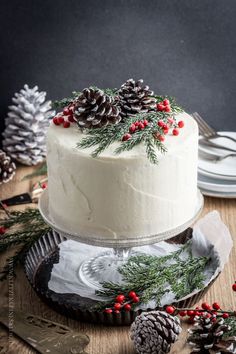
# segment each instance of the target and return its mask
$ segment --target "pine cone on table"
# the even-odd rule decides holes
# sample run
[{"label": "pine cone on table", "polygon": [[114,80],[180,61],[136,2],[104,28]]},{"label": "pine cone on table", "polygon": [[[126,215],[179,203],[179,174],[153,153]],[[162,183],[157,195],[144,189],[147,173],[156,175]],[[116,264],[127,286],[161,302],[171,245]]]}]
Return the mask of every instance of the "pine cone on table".
[{"label": "pine cone on table", "polygon": [[16,167],[14,162],[12,162],[10,157],[6,155],[6,154],[4,151],[0,150],[0,184],[5,183],[6,183],[12,179],[15,174]]},{"label": "pine cone on table", "polygon": [[156,105],[156,100],[153,96],[154,92],[149,89],[149,86],[143,86],[143,80],[141,79],[137,81],[133,80],[134,79],[129,79],[123,84],[118,92],[119,96],[121,110],[121,114],[123,119],[126,117],[135,115],[139,113],[146,113],[155,109]]},{"label": "pine cone on table", "polygon": [[162,354],[167,353],[170,351],[172,343],[173,343],[177,340],[181,330],[180,322],[178,317],[171,316],[165,312],[161,311],[152,311],[148,312],[145,312],[138,316],[137,316],[135,320],[131,326],[131,339],[133,340],[135,348],[138,354]]},{"label": "pine cone on table", "polygon": [[188,341],[189,345],[191,345],[192,349],[191,354],[198,353],[205,354],[209,354],[213,352],[222,353],[228,353],[235,354],[236,352],[235,342],[232,341],[231,338],[225,339],[222,337],[230,330],[230,326],[224,323],[224,318],[217,318],[213,323],[211,318],[199,317],[193,328],[189,330],[190,336],[189,334]]},{"label": "pine cone on table", "polygon": [[11,158],[26,165],[35,165],[45,159],[46,155],[46,130],[49,124],[49,119],[53,116],[55,112],[51,110],[51,101],[45,101],[46,92],[39,92],[37,86],[31,89],[25,84],[24,88],[12,98],[13,104],[9,108],[10,110],[6,119],[5,120],[6,128],[3,134],[3,148]]},{"label": "pine cone on table", "polygon": [[115,103],[112,97],[108,96],[101,90],[94,88],[85,88],[82,92],[80,96],[76,99],[74,109],[74,116],[80,128],[99,128],[108,124],[115,124],[119,123],[121,119],[119,107]]}]

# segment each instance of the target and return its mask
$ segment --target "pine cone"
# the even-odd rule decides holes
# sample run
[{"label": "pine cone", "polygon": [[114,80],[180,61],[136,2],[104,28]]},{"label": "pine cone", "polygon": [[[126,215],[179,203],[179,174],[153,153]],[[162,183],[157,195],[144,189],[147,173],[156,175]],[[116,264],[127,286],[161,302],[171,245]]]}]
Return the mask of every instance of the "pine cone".
[{"label": "pine cone", "polygon": [[211,318],[199,317],[193,328],[189,330],[190,335],[188,338],[188,343],[193,347],[191,354],[198,352],[204,354],[208,354],[213,351],[217,351],[219,353],[235,353],[235,351],[232,351],[228,348],[231,344],[231,342],[223,339],[223,335],[230,330],[230,326],[226,325],[223,318],[218,318],[214,323]]},{"label": "pine cone", "polygon": [[156,99],[153,97],[154,93],[153,91],[149,90],[149,86],[143,86],[143,80],[134,81],[133,79],[129,79],[122,85],[118,93],[119,93],[121,112],[122,118],[135,115],[139,113],[146,113],[156,108]]},{"label": "pine cone", "polygon": [[171,348],[171,344],[177,340],[181,330],[180,322],[178,318],[171,316],[165,312],[161,311],[153,311],[149,312],[145,312],[138,316],[137,316],[135,320],[131,326],[131,338],[134,342],[135,348],[138,354],[161,354],[168,353]]},{"label": "pine cone", "polygon": [[85,88],[82,92],[80,96],[75,100],[74,114],[78,124],[82,128],[99,128],[108,124],[116,124],[120,122],[121,118],[120,114],[120,110],[111,97],[105,94],[102,90],[91,88]]},{"label": "pine cone", "polygon": [[12,99],[13,105],[9,107],[10,110],[5,121],[6,128],[3,134],[3,146],[5,151],[14,159],[26,165],[35,165],[45,159],[46,153],[46,142],[45,140],[46,130],[49,124],[49,119],[56,113],[51,110],[51,101],[46,101],[45,103],[46,92],[39,92],[37,86],[31,89],[26,85],[24,85],[24,89],[20,90],[20,93],[16,93]]},{"label": "pine cone", "polygon": [[15,162],[12,162],[10,157],[6,155],[6,154],[4,151],[0,150],[0,184],[5,183],[6,183],[12,179],[15,174],[16,167],[14,163]]}]

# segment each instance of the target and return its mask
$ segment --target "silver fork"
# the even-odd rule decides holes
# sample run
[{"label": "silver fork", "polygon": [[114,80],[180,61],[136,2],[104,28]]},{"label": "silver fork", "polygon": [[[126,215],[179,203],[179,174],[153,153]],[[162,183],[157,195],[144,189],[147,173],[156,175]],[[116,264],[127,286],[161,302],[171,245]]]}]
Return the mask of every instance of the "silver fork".
[{"label": "silver fork", "polygon": [[209,160],[213,162],[218,162],[223,160],[229,157],[236,157],[236,153],[233,153],[225,155],[218,156],[216,155],[206,153],[200,150],[199,151],[199,155],[203,157],[202,158]]},{"label": "silver fork", "polygon": [[235,142],[236,142],[236,139],[227,135],[219,134],[211,127],[206,123],[202,117],[196,112],[195,112],[193,113],[192,114],[193,118],[195,119],[198,125],[200,134],[206,138],[206,139],[210,139],[218,137],[223,137],[231,140]]}]

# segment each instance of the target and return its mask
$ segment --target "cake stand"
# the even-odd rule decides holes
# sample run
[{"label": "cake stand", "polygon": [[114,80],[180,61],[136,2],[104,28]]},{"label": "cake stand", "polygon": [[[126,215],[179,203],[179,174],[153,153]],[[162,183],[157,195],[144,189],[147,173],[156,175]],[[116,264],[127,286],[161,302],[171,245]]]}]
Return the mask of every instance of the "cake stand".
[{"label": "cake stand", "polygon": [[81,261],[78,255],[78,269],[77,274],[78,282],[84,286],[96,290],[101,289],[101,282],[117,281],[121,281],[121,276],[118,270],[120,266],[126,262],[130,256],[140,254],[140,251],[135,250],[136,247],[151,245],[155,246],[155,243],[172,238],[184,231],[196,221],[202,211],[204,200],[200,191],[198,191],[198,198],[195,211],[191,218],[184,223],[174,228],[166,230],[158,234],[125,239],[102,239],[92,235],[89,237],[84,237],[79,234],[70,232],[65,228],[59,226],[53,221],[49,211],[48,191],[46,189],[41,196],[39,202],[39,210],[44,220],[49,226],[63,237],[77,241],[81,244],[81,251],[83,254],[83,248],[86,244],[96,248],[92,257],[88,256],[88,258]]}]

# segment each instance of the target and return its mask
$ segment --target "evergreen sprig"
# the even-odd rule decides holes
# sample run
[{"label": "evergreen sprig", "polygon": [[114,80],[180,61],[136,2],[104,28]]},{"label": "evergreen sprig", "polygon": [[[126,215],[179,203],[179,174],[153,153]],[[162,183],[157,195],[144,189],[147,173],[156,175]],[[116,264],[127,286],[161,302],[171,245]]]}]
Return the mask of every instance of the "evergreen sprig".
[{"label": "evergreen sprig", "polygon": [[10,257],[7,261],[3,269],[0,273],[0,280],[4,280],[9,272],[9,260],[15,265],[22,260],[25,253],[37,239],[39,239],[43,234],[47,233],[50,229],[46,223],[44,222],[38,209],[27,209],[24,211],[14,211],[10,213],[10,218],[6,219],[0,221],[0,226],[4,227],[7,231],[0,238],[0,252],[4,252],[12,246],[20,245],[19,249],[17,249],[13,257]]},{"label": "evergreen sprig", "polygon": [[226,332],[223,336],[223,338],[236,337],[236,316],[231,316],[229,317],[224,320],[224,324],[228,325],[229,327],[230,325],[230,330]]},{"label": "evergreen sprig", "polygon": [[[151,299],[155,300],[158,305],[165,294],[172,291],[175,295],[175,301],[187,295],[197,289],[201,289],[204,285],[205,276],[204,271],[211,258],[209,257],[193,257],[191,250],[191,242],[189,242],[177,251],[162,257],[153,256],[153,255],[140,254],[130,257],[126,263],[118,269],[118,270],[122,276],[122,284],[117,284],[113,282],[106,282],[102,283],[103,289],[96,292],[98,296],[106,297],[110,301],[121,293],[127,296],[130,290],[134,291],[139,295],[141,303],[148,303]],[[183,252],[186,252],[188,257],[183,257]]]},{"label": "evergreen sprig", "polygon": [[[161,120],[167,124],[169,116],[173,117],[174,111],[170,113],[162,112],[151,112],[143,114],[138,114],[134,117],[125,118],[126,120],[116,125],[108,125],[104,127],[86,130],[86,136],[78,143],[78,147],[83,148],[89,148],[97,145],[97,148],[92,152],[92,156],[96,157],[104,151],[109,146],[115,142],[119,142],[120,146],[115,149],[114,153],[119,154],[125,151],[132,150],[134,147],[142,142],[146,147],[147,156],[152,163],[157,164],[158,162],[158,151],[164,154],[167,150],[164,144],[157,139],[157,135],[163,134],[162,128],[158,126],[157,122]],[[141,121],[145,119],[148,121],[148,125],[142,130],[138,130],[133,133],[130,139],[122,141],[123,136],[129,131],[130,126],[137,121]],[[174,105],[174,110],[178,109]]]}]

